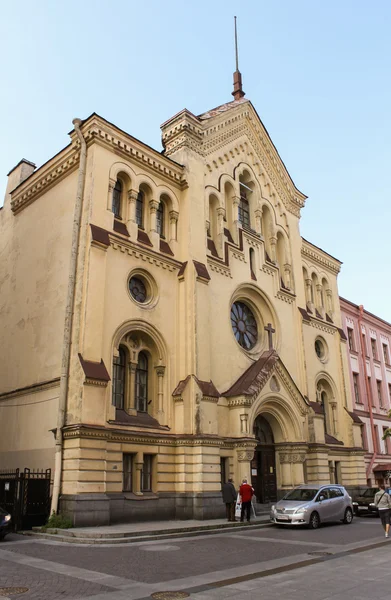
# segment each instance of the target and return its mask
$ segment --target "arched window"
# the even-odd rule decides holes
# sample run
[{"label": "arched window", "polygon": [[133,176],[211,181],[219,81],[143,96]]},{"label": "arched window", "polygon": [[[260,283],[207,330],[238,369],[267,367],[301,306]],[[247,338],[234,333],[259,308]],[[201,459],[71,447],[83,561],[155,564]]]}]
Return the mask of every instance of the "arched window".
[{"label": "arched window", "polygon": [[113,364],[113,372],[112,395],[112,403],[116,408],[120,409],[124,409],[125,403],[125,378],[126,356],[126,352],[121,346],[119,349],[119,357],[114,357]]},{"label": "arched window", "polygon": [[121,207],[122,187],[122,183],[120,179],[117,179],[113,190],[112,201],[112,213],[113,211],[115,217],[120,218],[121,216]]},{"label": "arched window", "polygon": [[138,362],[136,370],[135,387],[135,400],[136,410],[140,412],[147,412],[148,406],[148,358],[144,352],[140,352],[138,358]]},{"label": "arched window", "polygon": [[164,209],[164,205],[162,201],[160,201],[158,207],[156,211],[156,228],[157,232],[161,238],[164,238]]},{"label": "arched window", "polygon": [[144,192],[140,190],[137,196],[136,203],[136,222],[140,228],[144,228]]},{"label": "arched window", "polygon": [[247,190],[242,183],[240,185],[240,198],[238,210],[238,215],[239,221],[243,227],[250,227],[250,213],[249,202],[247,196]]}]

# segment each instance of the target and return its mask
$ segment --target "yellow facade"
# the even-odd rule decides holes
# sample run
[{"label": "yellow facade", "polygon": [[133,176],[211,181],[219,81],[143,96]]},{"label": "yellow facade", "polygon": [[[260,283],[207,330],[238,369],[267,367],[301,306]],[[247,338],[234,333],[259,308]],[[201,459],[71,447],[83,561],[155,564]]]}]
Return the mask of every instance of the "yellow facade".
[{"label": "yellow facade", "polygon": [[[162,125],[163,155],[94,114],[80,124],[80,134],[72,130],[70,145],[35,172],[24,161],[11,172],[4,206],[0,213],[1,272],[1,305],[0,418],[3,434],[0,440],[0,467],[54,467],[54,438],[63,391],[66,399],[64,424],[56,442],[60,453],[60,507],[79,524],[100,523],[134,519],[219,516],[223,507],[220,489],[222,477],[252,478],[260,501],[266,501],[299,483],[337,481],[349,487],[366,483],[360,429],[351,416],[351,394],[337,288],[339,261],[300,237],[299,220],[306,197],[297,190],[250,101],[241,98],[197,117],[186,109]],[[77,255],[70,336],[69,378],[64,365],[64,326],[72,267],[71,248]],[[76,247],[71,232],[77,198],[82,202]],[[86,147],[85,169],[81,169],[83,143]],[[268,323],[274,328],[269,344]]]}]

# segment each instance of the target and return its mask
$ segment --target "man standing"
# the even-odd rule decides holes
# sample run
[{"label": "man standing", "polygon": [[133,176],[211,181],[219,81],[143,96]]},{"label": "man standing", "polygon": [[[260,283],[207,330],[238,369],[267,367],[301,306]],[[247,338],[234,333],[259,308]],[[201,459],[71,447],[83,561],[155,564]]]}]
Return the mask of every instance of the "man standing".
[{"label": "man standing", "polygon": [[235,507],[236,503],[237,495],[233,482],[232,478],[229,478],[227,482],[222,485],[222,491],[223,501],[226,505],[226,512],[228,521],[235,521]]},{"label": "man standing", "polygon": [[242,503],[241,510],[241,517],[240,521],[243,522],[244,520],[244,514],[246,513],[247,522],[250,522],[251,510],[251,501],[254,491],[252,487],[247,483],[247,479],[243,479],[242,485],[240,487],[239,491],[241,498]]},{"label": "man standing", "polygon": [[379,491],[375,494],[374,503],[378,510],[382,525],[385,531],[385,537],[388,538],[389,536],[391,504],[391,499],[389,495],[385,490],[385,485],[379,485]]}]

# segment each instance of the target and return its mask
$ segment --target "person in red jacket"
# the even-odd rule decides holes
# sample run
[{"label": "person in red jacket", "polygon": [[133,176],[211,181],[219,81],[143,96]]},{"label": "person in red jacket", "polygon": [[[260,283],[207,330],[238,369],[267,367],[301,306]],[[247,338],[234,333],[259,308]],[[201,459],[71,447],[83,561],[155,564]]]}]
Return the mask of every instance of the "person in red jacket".
[{"label": "person in red jacket", "polygon": [[244,514],[246,513],[247,522],[250,522],[251,510],[251,501],[254,491],[252,487],[247,483],[247,479],[243,479],[242,484],[239,489],[239,493],[241,498],[241,516],[240,521],[243,522],[244,520]]}]

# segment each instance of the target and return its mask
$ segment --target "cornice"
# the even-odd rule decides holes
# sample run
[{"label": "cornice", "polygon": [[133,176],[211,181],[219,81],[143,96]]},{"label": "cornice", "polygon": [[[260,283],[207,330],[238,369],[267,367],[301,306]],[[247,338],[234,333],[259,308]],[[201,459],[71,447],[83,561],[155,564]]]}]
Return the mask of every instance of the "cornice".
[{"label": "cornice", "polygon": [[172,272],[179,270],[183,264],[180,262],[165,256],[159,255],[153,251],[135,244],[131,241],[127,239],[123,239],[113,235],[110,232],[110,244],[113,249],[123,252],[140,260]]},{"label": "cornice", "polygon": [[[170,184],[175,186],[180,189],[184,189],[188,187],[185,177],[185,172],[184,167],[173,161],[139,141],[121,131],[114,126],[103,120],[99,116],[95,115],[82,124],[81,130],[88,145],[95,142],[108,148],[117,154],[135,163],[167,180]],[[73,130],[71,137],[76,140],[75,132]]]},{"label": "cornice", "polygon": [[36,171],[11,194],[11,209],[15,215],[30,204],[49,189],[55,185],[66,176],[78,168],[80,152],[74,145],[70,145]]},{"label": "cornice", "polygon": [[16,398],[24,395],[28,395],[39,392],[56,387],[59,387],[60,381],[60,376],[51,380],[41,382],[20,388],[8,391],[0,394],[0,401],[12,398]]},{"label": "cornice", "polygon": [[337,330],[336,326],[332,326],[318,320],[311,316],[311,320],[307,321],[303,320],[302,322],[307,325],[315,328],[326,333],[330,333],[330,334],[334,335]]},{"label": "cornice", "polygon": [[305,240],[302,239],[302,245],[301,252],[302,256],[316,263],[321,267],[326,269],[335,275],[336,275],[340,272],[341,264],[337,259],[334,259],[329,255],[316,248],[311,244]]}]

